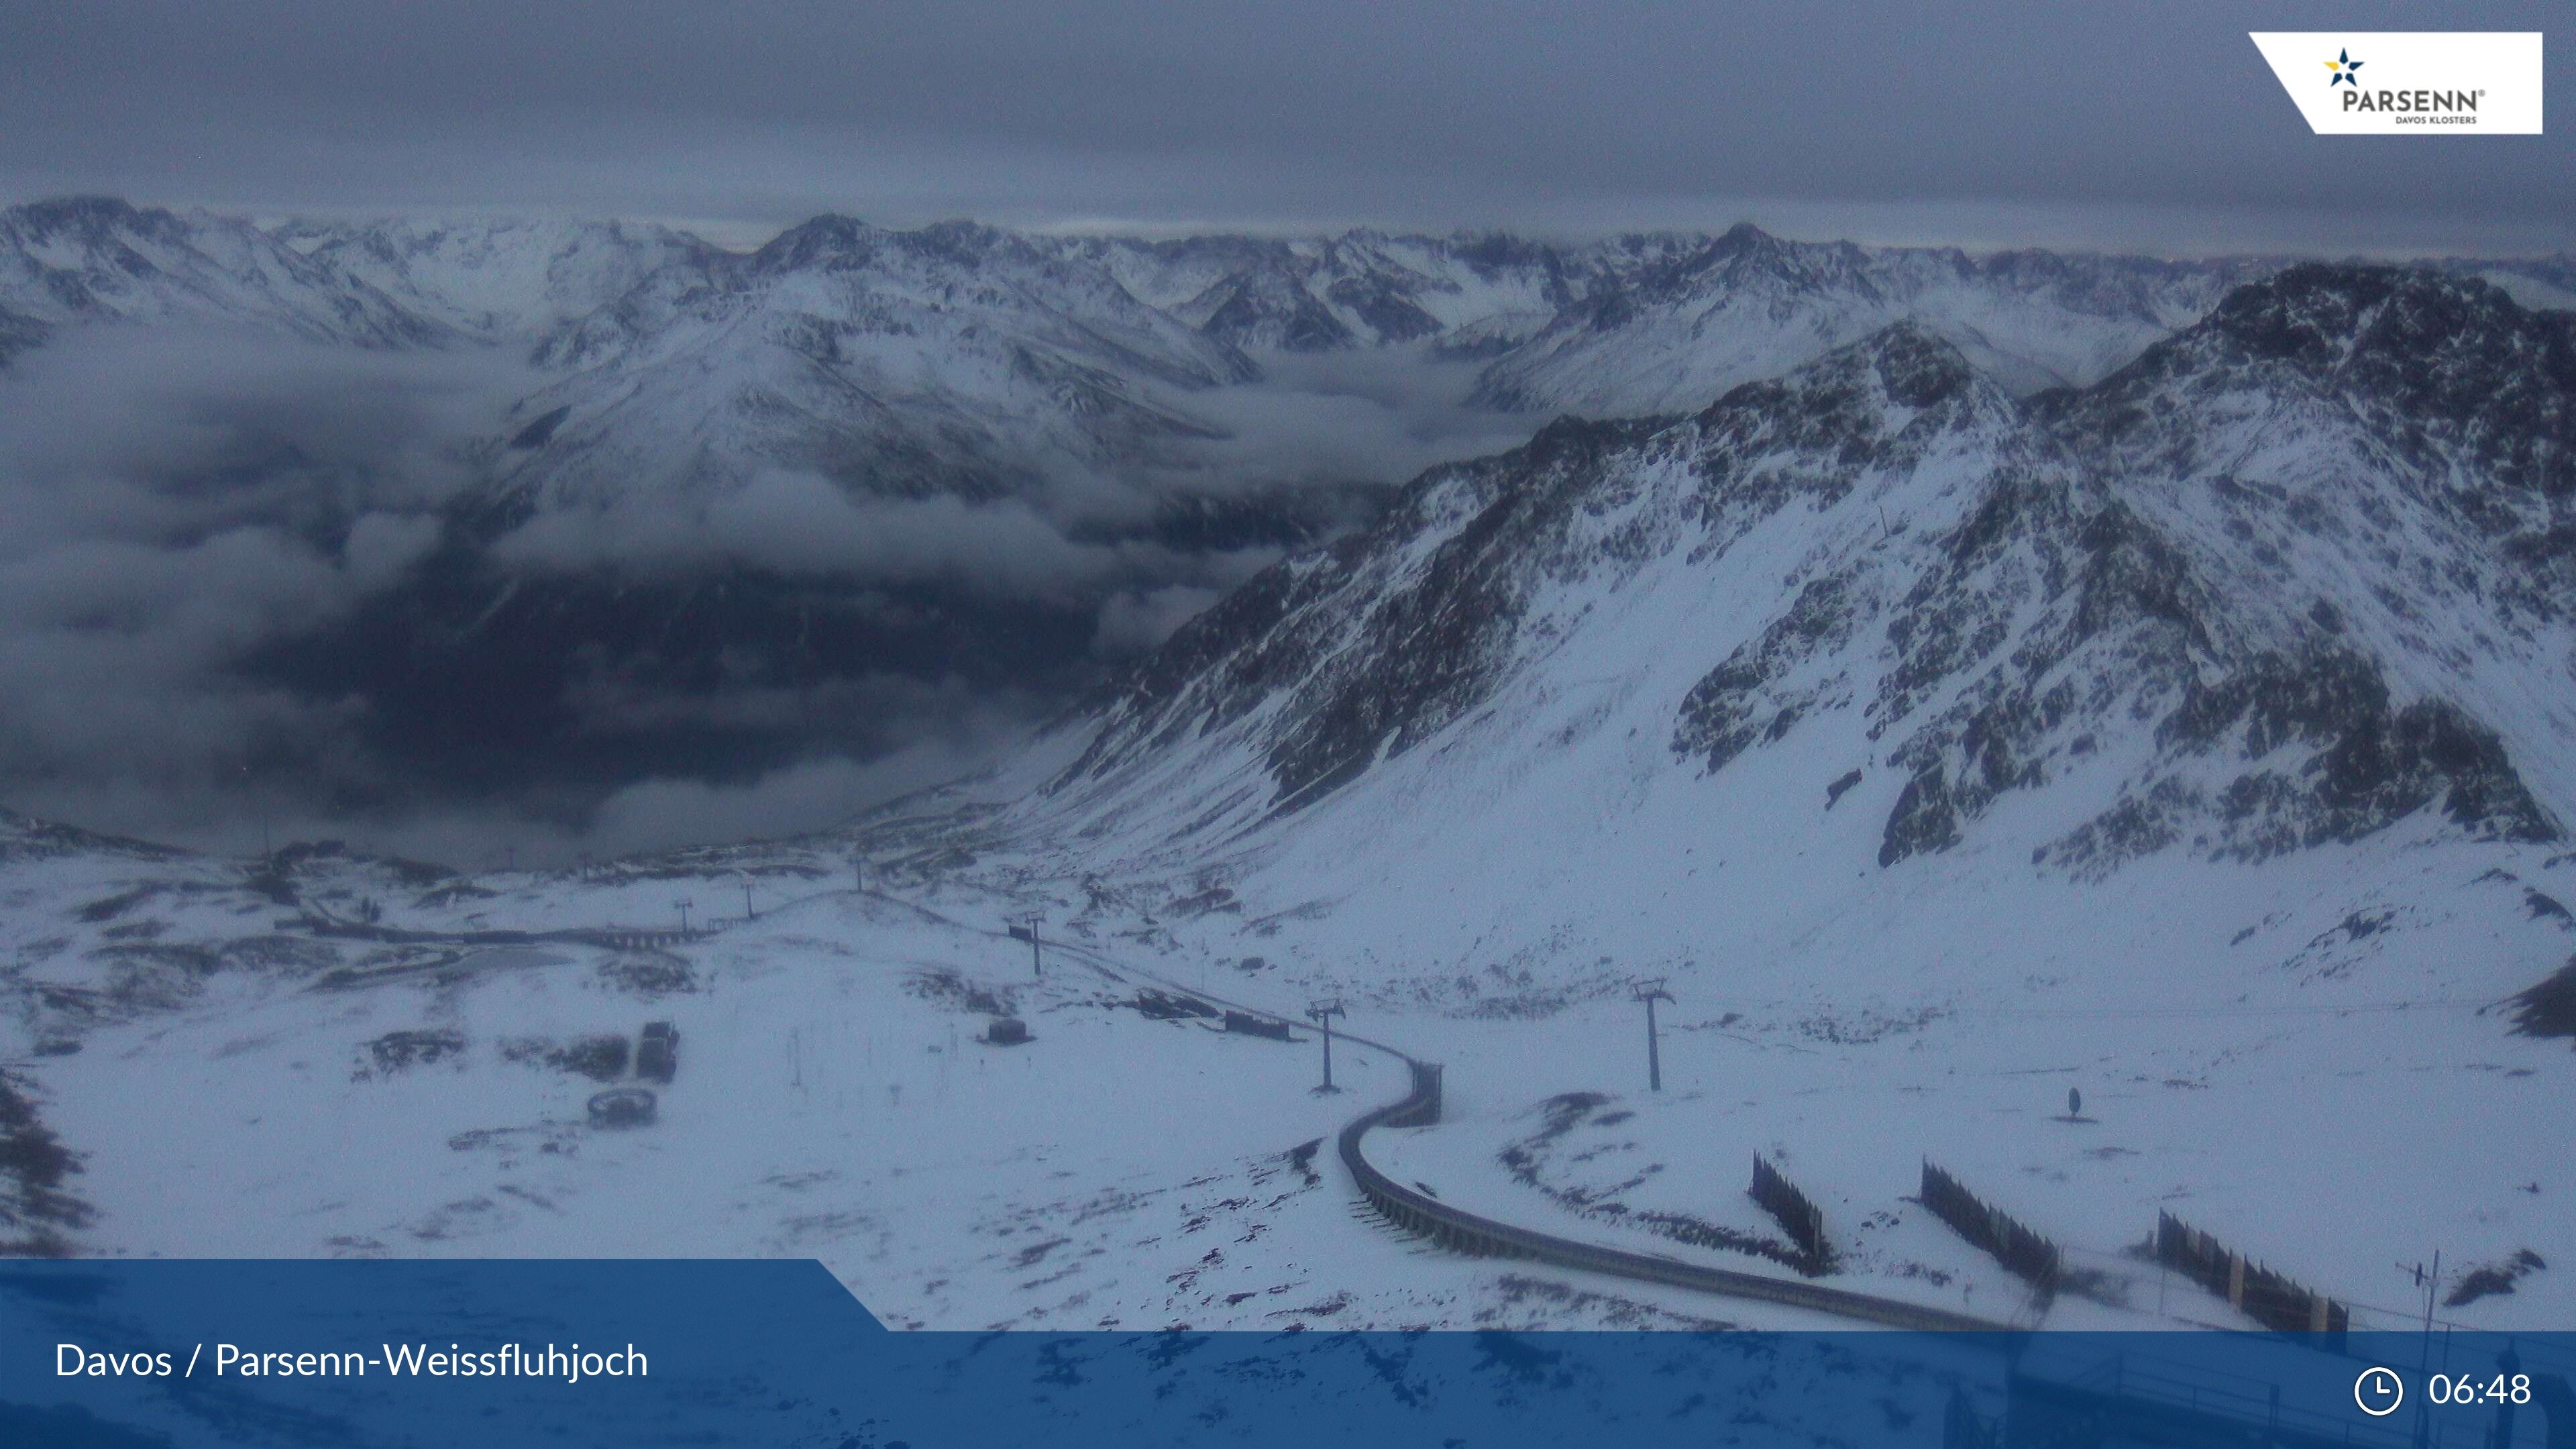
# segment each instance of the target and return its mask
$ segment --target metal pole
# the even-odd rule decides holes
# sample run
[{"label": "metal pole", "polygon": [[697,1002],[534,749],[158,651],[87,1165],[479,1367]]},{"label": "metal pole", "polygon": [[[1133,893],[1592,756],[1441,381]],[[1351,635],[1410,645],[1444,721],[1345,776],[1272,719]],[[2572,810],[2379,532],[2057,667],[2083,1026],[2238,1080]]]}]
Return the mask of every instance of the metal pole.
[{"label": "metal pole", "polygon": [[1041,917],[1034,914],[1030,917],[1029,935],[1032,949],[1033,977],[1042,977],[1043,971],[1039,932]]},{"label": "metal pole", "polygon": [[1330,1020],[1328,1015],[1322,1023],[1323,1059],[1323,1086],[1329,1090],[1333,1088],[1331,1065],[1331,1043],[1332,1039]]},{"label": "metal pole", "polygon": [[756,912],[753,908],[751,886],[747,878],[742,884],[746,906],[746,921],[756,919]]},{"label": "metal pole", "polygon": [[1646,999],[1650,1077],[1650,1090],[1661,1091],[1658,1035],[1655,1011],[1655,998],[1651,996]]},{"label": "metal pole", "polygon": [[2430,1332],[2432,1328],[2436,1296],[2438,1292],[2440,1273],[2441,1253],[2438,1247],[2433,1258],[2431,1273],[2426,1284],[2426,1302],[2423,1335],[2423,1364],[2429,1367]]},{"label": "metal pole", "polygon": [[1672,995],[1664,989],[1664,978],[1631,981],[1632,996],[1646,1005],[1650,1090],[1659,1092],[1661,1088],[1659,1038],[1655,1009],[1656,1001],[1673,1001]]},{"label": "metal pole", "polygon": [[[2419,1368],[2427,1372],[2430,1368],[2430,1338],[2435,1300],[2439,1285],[2440,1251],[2437,1246],[2430,1275],[2425,1282],[2426,1300],[2422,1341],[2419,1357]],[[2429,1415],[2429,1391],[2426,1398],[2419,1403],[2415,1429],[2415,1443],[2419,1446],[2429,1445],[2432,1440],[2432,1427]]]}]

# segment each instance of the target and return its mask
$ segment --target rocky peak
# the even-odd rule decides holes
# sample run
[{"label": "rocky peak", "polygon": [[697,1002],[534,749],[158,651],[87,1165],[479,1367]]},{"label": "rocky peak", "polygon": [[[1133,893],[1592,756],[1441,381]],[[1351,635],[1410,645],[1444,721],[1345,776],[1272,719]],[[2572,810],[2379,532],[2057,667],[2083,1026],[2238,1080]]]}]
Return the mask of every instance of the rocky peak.
[{"label": "rocky peak", "polygon": [[2149,385],[2160,385],[2183,372],[2253,365],[2283,366],[2317,384],[2380,395],[2431,422],[2467,423],[2489,413],[2494,405],[2541,410],[2498,422],[2563,431],[2568,423],[2563,399],[2576,391],[2576,314],[2527,310],[2491,282],[2428,268],[2310,263],[2231,291],[2200,325],[2144,354],[2131,370]]},{"label": "rocky peak", "polygon": [[882,234],[879,229],[853,217],[826,213],[802,222],[771,239],[753,254],[752,265],[759,270],[776,272],[818,267],[838,269],[865,266]]},{"label": "rocky peak", "polygon": [[0,217],[17,224],[33,237],[46,239],[65,238],[94,244],[120,232],[157,232],[166,235],[185,227],[175,214],[160,208],[141,209],[120,198],[105,196],[76,196],[41,200],[10,208]]}]

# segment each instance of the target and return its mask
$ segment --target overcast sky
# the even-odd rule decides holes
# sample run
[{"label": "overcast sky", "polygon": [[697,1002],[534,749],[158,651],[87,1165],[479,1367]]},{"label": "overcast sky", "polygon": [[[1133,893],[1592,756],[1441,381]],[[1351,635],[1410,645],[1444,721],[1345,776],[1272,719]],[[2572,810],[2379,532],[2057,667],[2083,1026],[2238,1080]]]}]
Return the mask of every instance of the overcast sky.
[{"label": "overcast sky", "polygon": [[[1505,225],[1561,233],[1755,219],[1786,234],[1989,243],[2103,244],[2188,252],[2257,247],[2473,251],[2576,247],[2576,151],[2563,127],[2547,137],[2312,137],[2245,35],[2246,29],[2544,29],[2562,3],[2252,4],[2217,0],[1966,6],[1867,0],[1830,6],[1619,0],[1191,0],[805,1],[726,6],[665,0],[222,0],[0,0],[0,194],[11,200],[82,190],[251,210],[535,209],[677,218],[741,240],[826,209],[902,224],[961,214],[1018,225],[1138,228]],[[2568,44],[2550,47],[2550,88],[2568,96]]]}]

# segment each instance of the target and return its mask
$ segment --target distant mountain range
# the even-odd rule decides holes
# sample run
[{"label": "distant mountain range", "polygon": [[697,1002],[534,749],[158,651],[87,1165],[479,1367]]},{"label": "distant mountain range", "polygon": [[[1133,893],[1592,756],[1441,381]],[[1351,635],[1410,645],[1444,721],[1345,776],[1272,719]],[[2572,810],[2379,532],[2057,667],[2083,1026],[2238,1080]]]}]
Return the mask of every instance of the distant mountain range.
[{"label": "distant mountain range", "polygon": [[[1300,473],[1243,444],[1220,400],[1275,386],[1282,371],[1381,355],[1403,368],[1473,370],[1466,400],[1526,435],[1559,412],[1609,419],[1686,414],[1896,326],[2000,399],[2099,382],[2285,264],[2279,259],[2166,260],[1781,241],[1746,225],[1719,236],[1662,233],[1571,245],[1499,234],[1151,240],[1015,233],[963,222],[899,231],[823,215],[742,253],[654,224],[546,220],[258,221],[76,198],[0,210],[0,370],[97,326],[226,328],[352,352],[487,355],[528,370],[517,399],[457,446],[476,482],[437,513],[443,542],[357,615],[246,652],[241,666],[314,698],[356,697],[379,744],[443,769],[472,757],[629,772],[722,754],[749,767],[810,747],[805,725],[747,724],[718,697],[745,689],[792,694],[881,675],[1066,696],[1095,679],[1109,600],[1212,598],[1261,561],[1368,524],[1400,477]],[[2532,306],[2570,306],[2576,266],[2564,258],[2428,263],[2437,274],[2489,278]],[[605,724],[582,702],[642,696],[692,700],[724,724],[671,731],[666,708]]]},{"label": "distant mountain range", "polygon": [[[1212,430],[1190,407],[1193,395],[1262,377],[1261,355],[1403,348],[1484,360],[1475,397],[1502,411],[1611,417],[1696,410],[1739,383],[1794,367],[1899,320],[1924,326],[2014,393],[2094,381],[2207,312],[2230,287],[2278,269],[2280,257],[2195,260],[1789,242],[1745,224],[1719,236],[1667,233],[1566,245],[1499,234],[1147,240],[1019,234],[961,221],[900,232],[833,215],[814,218],[743,254],[656,224],[548,220],[277,222],[74,198],[0,210],[0,336],[15,354],[66,328],[104,321],[233,323],[368,349],[499,346],[539,367],[548,379],[495,431],[497,487],[576,499],[691,476],[719,480],[762,465],[805,465],[873,493],[998,495],[1052,466],[1116,467],[1152,460],[1157,443]],[[2576,306],[2576,261],[2563,256],[2503,262],[2446,258],[2426,265],[2500,282],[2529,306]]]}]

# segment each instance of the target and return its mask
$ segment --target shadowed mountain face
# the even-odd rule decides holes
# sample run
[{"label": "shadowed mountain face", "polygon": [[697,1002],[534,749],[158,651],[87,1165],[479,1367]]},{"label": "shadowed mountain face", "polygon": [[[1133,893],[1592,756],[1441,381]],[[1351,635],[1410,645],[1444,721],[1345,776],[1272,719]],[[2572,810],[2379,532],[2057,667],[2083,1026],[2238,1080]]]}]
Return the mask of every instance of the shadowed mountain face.
[{"label": "shadowed mountain face", "polygon": [[[1787,243],[1754,230],[1558,244],[1494,235],[1144,240],[1026,236],[961,222],[899,232],[827,215],[739,253],[658,226],[550,221],[252,222],[71,200],[0,211],[0,445],[30,525],[9,557],[10,698],[60,702],[0,720],[0,789],[128,802],[100,823],[153,829],[139,802],[261,779],[322,815],[410,810],[458,794],[576,821],[605,792],[654,777],[741,781],[817,757],[867,758],[979,722],[986,735],[1053,712],[1277,557],[1369,527],[1404,476],[1518,442],[1566,407],[1614,417],[1753,406],[1731,388],[1803,366],[1892,324],[1973,377],[1990,405],[2112,371],[2275,266]],[[1496,631],[1527,612],[1516,569],[1451,549],[1451,597],[1402,622],[1425,647],[1360,675],[1277,749],[1288,795],[1320,787],[1486,686]],[[2115,395],[2100,387],[2007,410],[2084,480],[2131,468],[2105,451],[2141,447],[2114,418],[2062,421]],[[1558,425],[1522,455],[1461,466],[1460,479],[1568,469],[1663,435],[1662,424]],[[2477,382],[2373,380],[2397,408],[2445,415]],[[1548,510],[1509,488],[1478,548],[1515,548]],[[2538,468],[2500,452],[2517,423],[2494,402],[2471,447],[2480,468]],[[2547,302],[2565,268],[2461,264]],[[1225,611],[1293,610],[1289,584],[1265,578]],[[2434,317],[2380,349],[2398,358],[2443,336]],[[2038,543],[2030,567],[2075,568],[2079,543]],[[1708,750],[1743,730],[1711,695]],[[1924,793],[1961,809],[1960,760]],[[2555,546],[2526,529],[2498,544],[2538,558]],[[1425,527],[1412,501],[1387,526]]]}]

